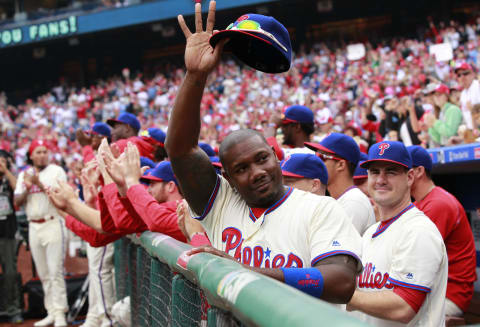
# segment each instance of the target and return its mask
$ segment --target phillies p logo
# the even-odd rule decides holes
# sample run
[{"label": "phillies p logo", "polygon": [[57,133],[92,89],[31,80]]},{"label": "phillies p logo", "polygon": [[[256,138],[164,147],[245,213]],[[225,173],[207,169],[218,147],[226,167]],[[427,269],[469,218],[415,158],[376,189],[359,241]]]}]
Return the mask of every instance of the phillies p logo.
[{"label": "phillies p logo", "polygon": [[383,155],[386,149],[388,149],[390,146],[391,145],[387,143],[383,143],[378,146],[380,150],[379,153],[379,155]]}]

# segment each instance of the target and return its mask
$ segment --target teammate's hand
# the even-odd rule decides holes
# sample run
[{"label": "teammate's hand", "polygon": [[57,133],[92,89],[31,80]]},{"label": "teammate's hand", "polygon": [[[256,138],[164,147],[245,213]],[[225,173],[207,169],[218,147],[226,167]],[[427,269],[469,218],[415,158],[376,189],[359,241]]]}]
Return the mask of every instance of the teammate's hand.
[{"label": "teammate's hand", "polygon": [[209,39],[213,32],[215,20],[215,15],[216,1],[210,1],[205,32],[203,26],[201,10],[201,3],[195,3],[195,33],[192,34],[189,28],[188,28],[182,15],[177,16],[180,27],[186,37],[185,62],[187,72],[201,75],[205,77],[210,73],[219,62],[223,47],[227,40],[227,39],[222,40],[215,48],[212,48],[209,43]]},{"label": "teammate's hand", "polygon": [[103,158],[105,165],[106,170],[111,178],[118,188],[121,188],[125,186],[125,176],[123,171],[123,162],[126,156],[124,153],[115,159],[111,152],[103,152]]},{"label": "teammate's hand", "polygon": [[186,200],[182,200],[182,201],[178,203],[177,208],[178,226],[189,242],[191,240],[193,235],[197,233],[205,233],[204,228],[198,220],[192,218],[188,209],[188,204]]},{"label": "teammate's hand", "polygon": [[142,171],[140,165],[140,155],[137,147],[129,142],[125,150],[125,160],[121,161],[122,166],[121,169],[124,176],[125,181],[127,189],[131,186],[139,183],[139,180],[142,175]]},{"label": "teammate's hand", "polygon": [[202,253],[208,253],[224,258],[234,261],[238,261],[235,258],[222,251],[215,248],[211,246],[204,246],[200,247],[194,248],[186,252],[186,255],[190,256],[195,254]]},{"label": "teammate's hand", "polygon": [[70,201],[78,199],[78,195],[72,187],[67,183],[63,181],[58,181],[58,187],[52,187],[47,190],[47,194],[51,202],[57,209],[61,210],[66,211],[69,205]]},{"label": "teammate's hand", "polygon": [[92,183],[90,181],[87,176],[87,173],[83,169],[81,174],[80,179],[83,189],[83,195],[85,203],[89,206],[96,209],[96,200],[98,195],[98,191],[96,186]]},{"label": "teammate's hand", "polygon": [[113,182],[113,181],[106,169],[104,159],[104,153],[111,152],[110,148],[108,144],[108,142],[105,137],[101,142],[101,143],[97,151],[97,155],[96,157],[98,165],[99,170],[103,178],[105,186],[106,185],[107,185]]}]

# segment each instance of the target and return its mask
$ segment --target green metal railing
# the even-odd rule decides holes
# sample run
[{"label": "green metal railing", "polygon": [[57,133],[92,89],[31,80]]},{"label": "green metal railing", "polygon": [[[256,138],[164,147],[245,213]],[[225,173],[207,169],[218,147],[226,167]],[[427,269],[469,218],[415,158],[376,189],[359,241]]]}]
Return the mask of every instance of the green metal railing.
[{"label": "green metal railing", "polygon": [[[188,244],[182,243],[162,234],[146,232],[139,237],[125,238],[116,242],[115,264],[116,272],[117,296],[120,299],[130,294],[131,299],[132,326],[273,326],[278,327],[289,326],[368,326],[356,319],[328,304],[305,294],[277,281],[244,268],[238,263],[205,253],[187,258],[181,255],[191,248]],[[207,312],[207,300],[210,307]]]}]

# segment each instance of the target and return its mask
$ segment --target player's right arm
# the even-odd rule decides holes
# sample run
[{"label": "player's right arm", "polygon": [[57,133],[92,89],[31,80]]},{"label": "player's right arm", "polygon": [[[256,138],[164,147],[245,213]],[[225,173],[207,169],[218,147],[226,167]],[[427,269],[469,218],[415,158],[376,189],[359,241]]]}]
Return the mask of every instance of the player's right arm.
[{"label": "player's right arm", "polygon": [[179,182],[182,191],[191,208],[196,212],[203,212],[214,189],[217,181],[217,177],[215,171],[206,155],[198,146],[201,122],[200,117],[200,107],[201,101],[208,76],[218,63],[220,58],[224,42],[219,44],[213,49],[209,43],[209,39],[213,32],[215,17],[215,1],[210,1],[206,30],[203,32],[201,6],[198,2],[195,6],[195,33],[191,33],[182,16],[178,16],[179,24],[186,38],[185,62],[187,73],[177,95],[172,113],[169,122],[168,132],[165,144],[166,150],[171,161],[173,170]]}]

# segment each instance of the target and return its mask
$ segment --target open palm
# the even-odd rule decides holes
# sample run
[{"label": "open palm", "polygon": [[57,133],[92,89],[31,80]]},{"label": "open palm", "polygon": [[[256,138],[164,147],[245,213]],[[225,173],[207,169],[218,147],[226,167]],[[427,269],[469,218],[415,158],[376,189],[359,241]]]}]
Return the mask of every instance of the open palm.
[{"label": "open palm", "polygon": [[182,15],[178,16],[178,21],[187,41],[185,53],[185,63],[187,71],[191,73],[197,73],[206,75],[212,71],[219,61],[224,42],[220,43],[217,47],[212,48],[209,43],[209,39],[212,34],[215,20],[215,12],[216,2],[211,0],[209,7],[209,10],[207,20],[206,30],[204,32],[203,27],[201,9],[201,4],[197,3],[195,6],[195,33],[192,33],[187,26]]}]

